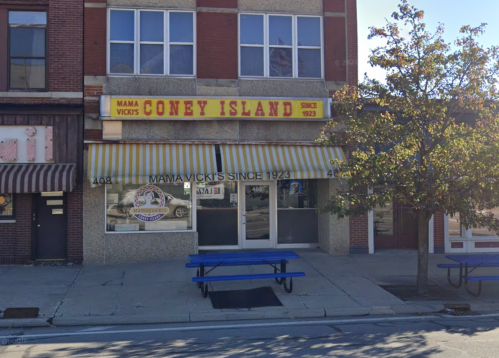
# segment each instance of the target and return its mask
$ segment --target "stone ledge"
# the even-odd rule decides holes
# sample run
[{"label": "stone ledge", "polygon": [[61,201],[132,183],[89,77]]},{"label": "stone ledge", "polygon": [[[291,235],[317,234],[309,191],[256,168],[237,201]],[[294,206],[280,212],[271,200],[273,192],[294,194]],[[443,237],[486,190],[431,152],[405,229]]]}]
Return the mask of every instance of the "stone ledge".
[{"label": "stone ledge", "polygon": [[218,8],[202,7],[198,7],[197,10],[197,12],[206,12],[225,13],[238,13],[238,9],[234,8]]},{"label": "stone ledge", "polygon": [[326,81],[326,86],[328,90],[340,90],[347,84],[346,82],[334,81]]},{"label": "stone ledge", "polygon": [[105,76],[90,76],[86,75],[88,76],[84,76],[84,85],[87,86],[102,86],[106,83],[107,79],[107,77]]},{"label": "stone ledge", "polygon": [[80,99],[83,98],[83,92],[0,92],[0,97],[3,98],[47,98],[62,99],[66,98],[69,99],[76,98]]},{"label": "stone ledge", "polygon": [[86,2],[84,5],[84,7],[89,8],[102,8],[106,9],[107,8],[107,4],[105,3],[92,3]]},{"label": "stone ledge", "polygon": [[237,88],[239,85],[239,80],[235,79],[199,79],[198,77],[197,81],[197,85],[199,86],[208,87],[232,87]]}]

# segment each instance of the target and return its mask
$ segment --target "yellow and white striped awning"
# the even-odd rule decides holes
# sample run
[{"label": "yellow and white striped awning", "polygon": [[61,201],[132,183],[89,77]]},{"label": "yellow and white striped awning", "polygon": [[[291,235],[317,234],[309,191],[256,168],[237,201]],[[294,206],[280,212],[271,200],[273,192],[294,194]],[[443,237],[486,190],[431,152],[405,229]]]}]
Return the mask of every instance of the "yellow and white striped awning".
[{"label": "yellow and white striped awning", "polygon": [[262,180],[285,179],[310,179],[329,178],[333,177],[333,170],[336,165],[331,163],[331,159],[337,159],[342,161],[346,160],[343,151],[340,147],[298,146],[263,145],[220,145],[221,150],[223,170],[228,180]]},{"label": "yellow and white striped awning", "polygon": [[213,181],[217,172],[215,145],[189,144],[90,144],[88,155],[88,177],[93,187],[103,184],[135,184],[187,182],[196,182]]}]

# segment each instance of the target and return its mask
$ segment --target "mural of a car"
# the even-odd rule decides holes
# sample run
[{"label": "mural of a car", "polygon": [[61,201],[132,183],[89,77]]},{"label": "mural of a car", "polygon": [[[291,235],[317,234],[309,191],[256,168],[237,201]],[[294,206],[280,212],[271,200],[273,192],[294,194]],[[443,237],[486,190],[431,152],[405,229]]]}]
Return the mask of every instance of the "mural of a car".
[{"label": "mural of a car", "polygon": [[[167,216],[181,218],[188,216],[190,210],[192,205],[190,201],[177,198],[173,197],[171,194],[164,192],[166,200],[166,205],[169,209]],[[121,213],[127,216],[131,217],[130,210],[134,206],[133,204],[137,191],[138,190],[129,190],[124,196],[122,200],[117,204],[117,210]]]}]

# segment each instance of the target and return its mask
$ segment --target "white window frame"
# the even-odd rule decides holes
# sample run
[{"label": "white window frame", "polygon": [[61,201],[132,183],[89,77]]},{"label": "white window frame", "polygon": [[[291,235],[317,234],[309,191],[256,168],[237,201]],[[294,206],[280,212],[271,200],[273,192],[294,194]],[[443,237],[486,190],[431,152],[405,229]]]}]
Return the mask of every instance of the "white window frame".
[{"label": "white window frame", "polygon": [[[238,71],[239,77],[244,79],[249,78],[260,79],[264,78],[281,80],[285,79],[314,80],[324,79],[324,22],[322,16],[300,15],[294,15],[278,13],[260,13],[244,12],[238,14]],[[292,46],[286,45],[287,46],[270,45],[269,36],[270,36],[269,27],[269,16],[283,16],[292,18]],[[292,48],[293,64],[293,73],[292,77],[276,77],[270,76],[270,72],[269,68],[270,62],[270,48]],[[256,15],[263,16],[263,29],[264,41],[263,45],[248,44],[241,44],[241,16],[245,15]],[[242,75],[241,70],[241,47],[248,47],[263,48],[263,52],[264,72],[263,76],[254,76]],[[316,46],[298,46],[298,18],[302,17],[319,18],[320,22],[320,47]],[[320,50],[321,66],[321,77],[299,77],[298,68],[298,53],[300,49],[307,49]]]},{"label": "white window frame", "polygon": [[457,237],[451,237],[449,231],[449,227],[448,223],[451,218],[451,216],[449,215],[445,215],[445,221],[447,224],[446,232],[447,236],[451,239],[462,238],[462,239],[475,240],[490,240],[495,239],[499,240],[499,236],[497,235],[483,236],[473,236],[472,232],[473,228],[467,228],[463,225],[460,225],[461,231],[461,236]]},{"label": "white window frame", "polygon": [[[181,230],[157,231],[107,231],[107,213],[108,205],[107,201],[108,193],[108,185],[106,184],[104,185],[105,189],[104,208],[104,234],[107,235],[132,234],[157,234],[180,233],[192,233],[197,232],[197,225],[196,188],[196,183],[191,183],[191,229]],[[140,187],[147,184],[132,184]]]},{"label": "white window frame", "polygon": [[[192,11],[174,10],[155,8],[140,9],[130,8],[123,8],[107,8],[107,43],[106,41],[107,52],[106,70],[108,76],[122,77],[135,76],[160,77],[192,78],[197,76],[197,47],[196,12]],[[134,41],[118,41],[110,39],[111,27],[111,11],[134,11],[134,24],[135,28],[134,35]],[[164,69],[163,74],[140,74],[140,48],[141,44],[163,45],[164,63]],[[140,41],[140,12],[163,12],[164,16],[163,42]],[[110,65],[111,59],[111,53],[110,49],[112,43],[134,44],[134,69],[133,73],[111,73]],[[178,13],[188,13],[193,15],[193,41],[180,43],[174,42],[170,42],[170,33],[169,29],[170,21],[170,14],[175,12]],[[193,74],[170,74],[170,47],[174,45],[193,46]]]}]

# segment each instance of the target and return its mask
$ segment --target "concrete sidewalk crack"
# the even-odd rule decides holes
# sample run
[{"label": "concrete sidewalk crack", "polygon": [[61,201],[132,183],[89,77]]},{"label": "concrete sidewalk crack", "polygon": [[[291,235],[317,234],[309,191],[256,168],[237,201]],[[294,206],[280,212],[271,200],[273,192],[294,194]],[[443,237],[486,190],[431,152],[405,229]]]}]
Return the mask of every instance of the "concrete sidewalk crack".
[{"label": "concrete sidewalk crack", "polygon": [[83,271],[85,267],[83,266],[82,266],[79,271],[70,285],[68,289],[62,298],[58,303],[54,311],[53,315],[48,319],[51,321],[55,318],[58,311],[70,291],[74,286],[76,282],[80,276]]},{"label": "concrete sidewalk crack", "polygon": [[360,306],[362,306],[363,305],[359,302],[344,290],[333,282],[321,272],[312,265],[311,262],[308,261],[304,258],[306,257],[301,256],[302,259],[312,268],[320,275],[328,281],[335,287],[339,289],[339,290],[343,292],[351,299]]}]

